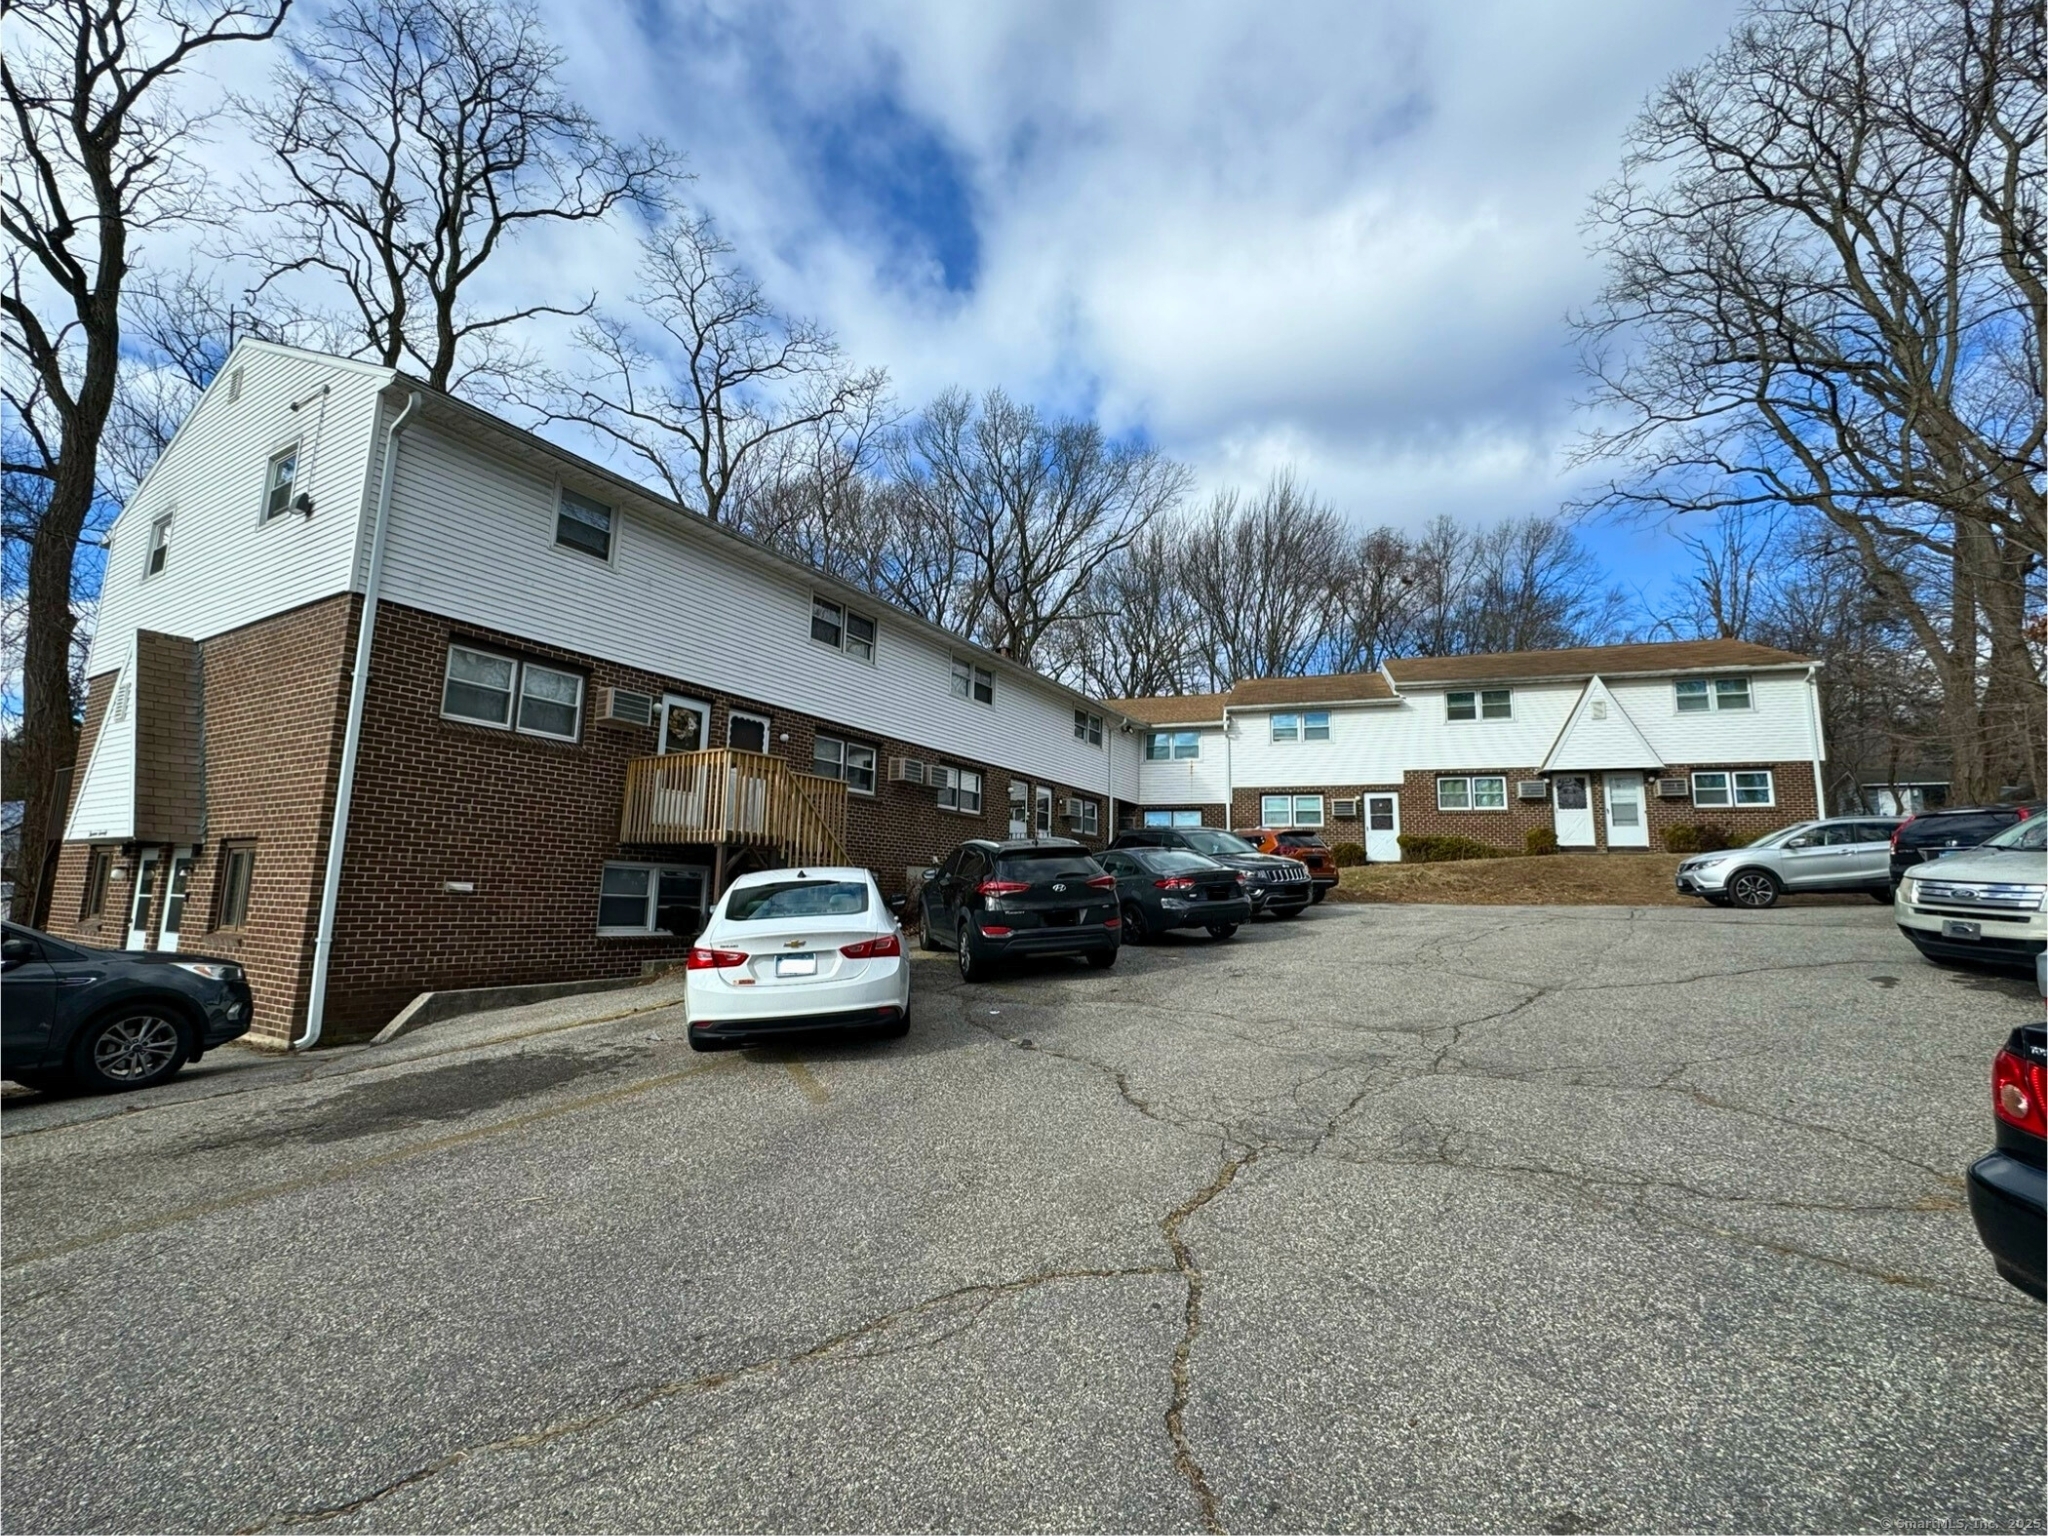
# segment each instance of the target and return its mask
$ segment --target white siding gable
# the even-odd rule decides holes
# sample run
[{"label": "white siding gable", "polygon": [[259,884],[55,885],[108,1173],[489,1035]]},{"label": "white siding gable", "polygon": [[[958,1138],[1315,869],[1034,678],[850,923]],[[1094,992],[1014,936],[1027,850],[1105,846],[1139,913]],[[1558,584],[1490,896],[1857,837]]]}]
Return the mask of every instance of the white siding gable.
[{"label": "white siding gable", "polygon": [[[1401,775],[1397,748],[1399,707],[1388,705],[1307,705],[1296,707],[1230,712],[1232,782],[1246,788],[1314,788],[1326,785],[1398,782]],[[1274,741],[1271,733],[1274,713],[1300,716],[1313,710],[1329,713],[1330,734],[1328,741]]]},{"label": "white siding gable", "polygon": [[1750,673],[1751,708],[1744,710],[1715,710],[1680,715],[1676,706],[1675,677],[1614,680],[1610,685],[1612,692],[1666,764],[1804,762],[1825,758],[1811,707],[1811,690],[1804,670]]},{"label": "white siding gable", "polygon": [[134,640],[131,632],[126,652],[121,656],[110,697],[94,741],[92,753],[64,835],[65,840],[126,840],[134,836],[137,701],[134,696]]},{"label": "white siding gable", "polygon": [[[1132,738],[1118,738],[1111,719],[1104,745],[1091,746],[1073,736],[1075,699],[998,669],[992,707],[951,692],[951,648],[876,604],[879,632],[872,664],[811,640],[812,586],[795,575],[651,505],[625,506],[615,514],[612,558],[608,562],[555,544],[557,481],[424,421],[401,437],[381,597],[465,622],[813,715],[857,731],[909,741],[935,754],[991,764],[1101,793],[1111,789],[1111,756],[1136,756]],[[617,487],[568,481],[574,487],[614,505],[623,499]],[[992,802],[1005,791],[998,782],[984,787]]]},{"label": "white siding gable", "polygon": [[[390,371],[262,343],[240,343],[113,525],[88,675],[119,665],[139,627],[202,640],[343,591],[350,585],[350,562],[361,517],[376,393],[391,377]],[[272,455],[295,444],[300,452],[295,490],[314,498],[311,517],[292,512],[264,520],[265,477]],[[151,528],[167,513],[172,518],[164,570],[147,574]]]},{"label": "white siding gable", "polygon": [[1599,677],[1590,678],[1555,746],[1542,764],[1543,771],[1588,771],[1612,769],[1649,769],[1662,766],[1663,761]]}]

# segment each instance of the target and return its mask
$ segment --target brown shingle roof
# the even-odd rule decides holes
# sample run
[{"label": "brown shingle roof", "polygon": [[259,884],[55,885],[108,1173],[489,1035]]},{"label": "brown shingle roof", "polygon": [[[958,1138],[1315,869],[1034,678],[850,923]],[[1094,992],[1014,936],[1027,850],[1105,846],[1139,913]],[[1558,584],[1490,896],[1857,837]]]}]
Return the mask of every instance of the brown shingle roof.
[{"label": "brown shingle roof", "polygon": [[1379,671],[1288,678],[1241,679],[1227,698],[1233,708],[1280,706],[1337,702],[1390,701],[1395,696],[1385,677]]},{"label": "brown shingle roof", "polygon": [[1104,700],[1105,706],[1135,720],[1154,725],[1179,725],[1220,722],[1223,717],[1223,707],[1230,700],[1230,695],[1212,693],[1130,699]]},{"label": "brown shingle roof", "polygon": [[1399,686],[1523,679],[1527,678],[1562,678],[1721,668],[1806,665],[1810,658],[1758,644],[1734,640],[1708,640],[1644,643],[1545,651],[1391,660],[1386,668]]}]

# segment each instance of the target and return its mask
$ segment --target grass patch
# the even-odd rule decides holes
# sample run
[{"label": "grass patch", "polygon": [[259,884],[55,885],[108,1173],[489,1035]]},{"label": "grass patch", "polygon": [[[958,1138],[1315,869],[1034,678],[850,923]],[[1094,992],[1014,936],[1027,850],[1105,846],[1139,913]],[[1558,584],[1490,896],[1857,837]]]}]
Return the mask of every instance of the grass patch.
[{"label": "grass patch", "polygon": [[[1672,881],[1680,857],[1657,852],[1634,853],[1565,853],[1426,863],[1378,864],[1344,869],[1329,899],[1355,902],[1499,905],[1535,905],[1704,906],[1700,899],[1679,894]],[[1788,905],[1868,903],[1860,893],[1786,896]]]}]

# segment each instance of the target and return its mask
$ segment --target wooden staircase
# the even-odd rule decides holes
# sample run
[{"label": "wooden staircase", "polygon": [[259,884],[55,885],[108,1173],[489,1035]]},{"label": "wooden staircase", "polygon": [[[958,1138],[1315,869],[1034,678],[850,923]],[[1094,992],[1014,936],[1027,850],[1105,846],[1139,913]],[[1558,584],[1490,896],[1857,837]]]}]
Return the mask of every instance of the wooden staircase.
[{"label": "wooden staircase", "polygon": [[628,766],[622,805],[619,841],[631,845],[710,845],[719,851],[712,895],[722,892],[734,864],[842,865],[848,863],[845,842],[847,792],[844,782],[797,772],[782,758],[727,748],[634,759]]}]

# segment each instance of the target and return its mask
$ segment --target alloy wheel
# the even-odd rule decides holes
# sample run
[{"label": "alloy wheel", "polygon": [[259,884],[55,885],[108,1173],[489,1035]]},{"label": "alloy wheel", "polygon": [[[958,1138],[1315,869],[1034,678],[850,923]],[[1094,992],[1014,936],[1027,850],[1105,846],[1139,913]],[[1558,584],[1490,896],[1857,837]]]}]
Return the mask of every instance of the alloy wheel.
[{"label": "alloy wheel", "polygon": [[111,1081],[127,1084],[145,1082],[162,1072],[176,1057],[181,1043],[176,1025],[160,1015],[142,1014],[120,1019],[105,1029],[92,1044],[93,1066]]},{"label": "alloy wheel", "polygon": [[1730,884],[1731,894],[1736,903],[1747,908],[1759,909],[1771,907],[1778,897],[1776,883],[1769,875],[1758,871],[1745,871],[1737,875]]}]

